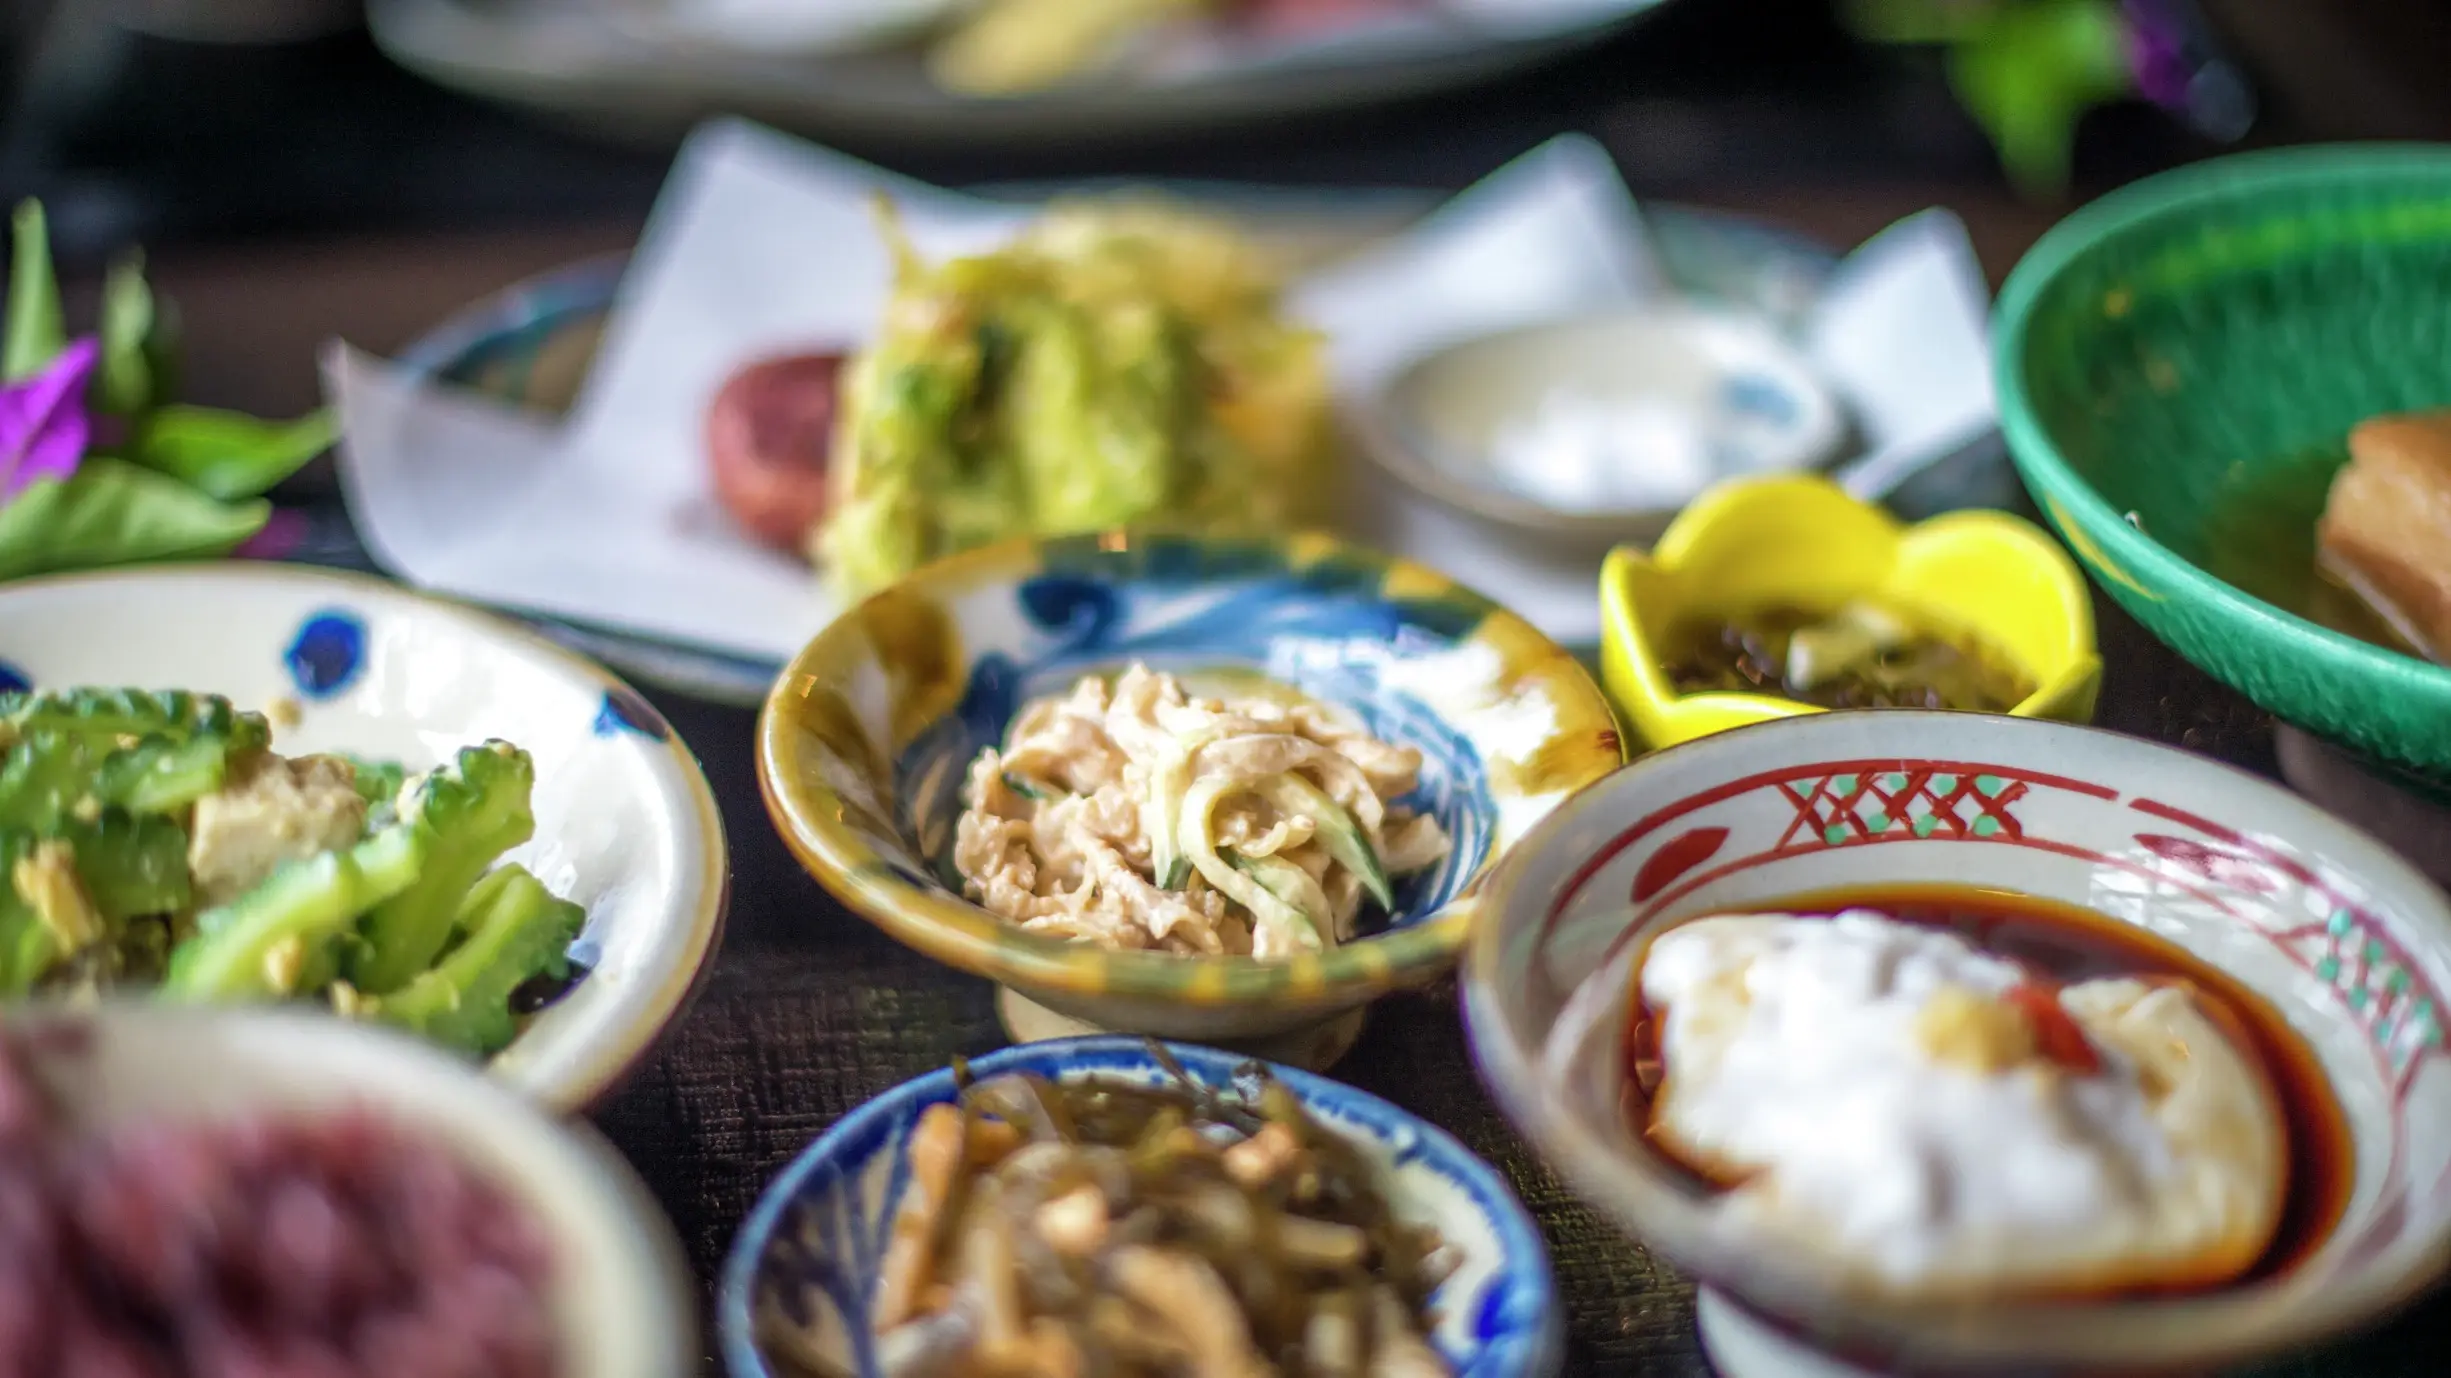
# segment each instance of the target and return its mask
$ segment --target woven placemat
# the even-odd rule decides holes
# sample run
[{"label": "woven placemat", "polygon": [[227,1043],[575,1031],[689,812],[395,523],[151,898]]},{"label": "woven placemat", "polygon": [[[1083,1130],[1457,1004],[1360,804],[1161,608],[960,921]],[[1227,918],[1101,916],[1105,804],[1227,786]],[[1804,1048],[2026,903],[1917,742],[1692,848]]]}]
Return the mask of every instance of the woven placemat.
[{"label": "woven placemat", "polygon": [[[1002,1044],[989,986],[904,950],[834,902],[791,860],[766,818],[752,771],[753,714],[663,697],[658,704],[700,756],[723,806],[734,862],[733,908],[723,948],[697,1005],[625,1088],[595,1114],[599,1125],[639,1168],[676,1222],[700,1277],[710,1285],[737,1226],[764,1184],[840,1114],[895,1083]],[[1477,1084],[1450,988],[1390,999],[1375,1007],[1365,1037],[1333,1074],[1424,1116],[1500,1167],[1544,1228],[1571,1324],[1570,1374],[1707,1375],[1693,1330],[1691,1286],[1575,1201],[1514,1136]],[[2100,724],[2190,748],[2268,775],[2276,771],[2270,718],[2174,657],[2107,602],[2099,608],[2106,677]],[[2444,1372],[2438,1331],[2451,1329],[2451,1307],[2438,1302],[2372,1337],[2268,1371],[2331,1378],[2431,1378]]]}]

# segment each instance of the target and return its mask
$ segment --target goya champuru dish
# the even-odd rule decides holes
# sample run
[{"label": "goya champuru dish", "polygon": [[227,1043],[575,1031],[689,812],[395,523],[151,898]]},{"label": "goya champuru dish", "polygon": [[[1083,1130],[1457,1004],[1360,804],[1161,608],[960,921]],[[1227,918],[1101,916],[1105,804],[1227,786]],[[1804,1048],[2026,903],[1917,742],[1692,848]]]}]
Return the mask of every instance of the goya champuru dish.
[{"label": "goya champuru dish", "polygon": [[1374,738],[1351,714],[1265,681],[1216,697],[1194,693],[1176,676],[1135,664],[1113,680],[1085,675],[1069,691],[1024,705],[1001,748],[984,748],[970,767],[953,857],[969,897],[1025,929],[1114,948],[1277,959],[1325,949],[1355,937],[1366,905],[1384,916],[1396,908],[1394,881],[1439,863],[1451,845],[1435,818],[1402,805],[1420,781],[1421,752]]},{"label": "goya champuru dish", "polygon": [[167,998],[198,1001],[322,1000],[342,1014],[400,1025],[474,1055],[491,1055],[513,1040],[524,1014],[568,983],[568,951],[586,916],[522,866],[497,863],[534,833],[532,758],[509,742],[474,743],[434,770],[411,774],[399,764],[329,755],[287,757],[274,750],[272,722],[217,696],[187,692],[81,688],[0,696],[0,993],[11,997],[151,985]]},{"label": "goya champuru dish", "polygon": [[1850,1286],[1900,1300],[1966,1302],[2099,1297],[2213,1287],[2285,1269],[2320,1243],[2345,1208],[2351,1166],[2345,1122],[2307,1048],[2269,1005],[2174,945],[2088,912],[1992,892],[1911,888],[1689,920],[1655,938],[1641,960],[1626,1048],[1628,1114],[1647,1141],[1718,1192],[1714,1206],[1732,1227],[1759,1231],[1822,1261]]}]

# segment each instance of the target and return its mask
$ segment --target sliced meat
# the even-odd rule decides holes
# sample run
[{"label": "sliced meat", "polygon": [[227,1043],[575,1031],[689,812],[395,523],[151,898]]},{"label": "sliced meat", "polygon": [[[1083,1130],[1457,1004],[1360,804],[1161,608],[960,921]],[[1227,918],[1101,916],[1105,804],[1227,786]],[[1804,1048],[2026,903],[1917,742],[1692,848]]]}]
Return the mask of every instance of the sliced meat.
[{"label": "sliced meat", "polygon": [[2438,662],[2451,663],[2451,410],[2370,419],[2355,429],[2349,439],[2351,462],[2335,478],[2317,531],[2319,558],[2325,568],[2357,592],[2419,651]]},{"label": "sliced meat", "polygon": [[842,355],[812,352],[765,360],[745,367],[724,384],[709,405],[706,424],[707,458],[717,495],[733,518],[758,540],[780,549],[801,552],[826,507],[826,471],[831,449]]}]

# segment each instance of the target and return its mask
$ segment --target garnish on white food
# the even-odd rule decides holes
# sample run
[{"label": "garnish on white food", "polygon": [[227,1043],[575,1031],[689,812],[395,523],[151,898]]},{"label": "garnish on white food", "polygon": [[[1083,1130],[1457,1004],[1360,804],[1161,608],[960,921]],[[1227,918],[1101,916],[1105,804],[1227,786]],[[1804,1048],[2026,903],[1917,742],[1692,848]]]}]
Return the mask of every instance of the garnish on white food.
[{"label": "garnish on white food", "polygon": [[1817,1253],[1856,1286],[1915,1299],[1956,1300],[2218,1284],[2249,1270],[2274,1240],[2288,1192],[2288,1128],[2267,1071],[2231,1039],[2191,986],[2114,977],[2055,987],[1946,933],[1856,909],[1831,918],[1747,915],[1702,918],[1657,938],[1642,964],[1639,989],[1656,1023],[1662,1076],[1652,1099],[1649,1134],[1667,1152],[1728,1189],[1715,1203],[1729,1224],[1771,1231]]},{"label": "garnish on white food", "polygon": [[1392,881],[1438,864],[1450,846],[1436,819],[1393,804],[1416,788],[1420,752],[1376,739],[1344,713],[1283,691],[1223,699],[1194,696],[1176,677],[1135,664],[1113,682],[1086,676],[1067,693],[1032,701],[1017,716],[1004,748],[982,751],[967,779],[953,858],[972,899],[1027,929],[1113,948],[1280,959],[1349,941],[1365,901],[1393,909]]}]

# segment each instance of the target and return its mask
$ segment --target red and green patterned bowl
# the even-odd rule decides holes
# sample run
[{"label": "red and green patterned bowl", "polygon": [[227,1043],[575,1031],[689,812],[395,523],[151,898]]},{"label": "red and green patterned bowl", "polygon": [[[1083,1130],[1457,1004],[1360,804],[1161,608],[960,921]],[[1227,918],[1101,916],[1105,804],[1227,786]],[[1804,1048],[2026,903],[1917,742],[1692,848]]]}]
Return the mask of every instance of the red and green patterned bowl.
[{"label": "red and green patterned bowl", "polygon": [[[2087,727],[1989,715],[1883,710],[1815,715],[1732,729],[1643,757],[1564,803],[1529,833],[1490,876],[1463,969],[1466,1019],[1481,1075],[1507,1116],[1580,1195],[1711,1289],[1814,1345],[1867,1360],[1880,1372],[2206,1373],[2339,1336],[2415,1299],[2451,1265],[2451,1049],[2444,1038],[2451,979],[2451,902],[2383,846],[2278,786],[2189,752]],[[1686,1172],[1653,1151],[1622,1116],[1623,1038],[1634,960],[1663,927],[1714,911],[1774,909],[1793,898],[1861,887],[1938,884],[2015,892],[2082,907],[2177,943],[2268,1001],[2304,1039],[2350,1127],[2357,1184],[2342,1220],[2304,1264],[2212,1292],[2099,1302],[1915,1309],[1850,1294],[1807,1260],[1728,1223]]]},{"label": "red and green patterned bowl", "polygon": [[2331,146],[2232,156],[2150,179],[2090,205],[2048,233],[2011,275],[1998,306],[1996,364],[2004,434],[2031,494],[2104,590],[2175,651],[2283,718],[2399,768],[2451,779],[2451,670],[2356,639],[2310,620],[2312,533],[2351,426],[2374,414],[2451,404],[2451,146]]}]

